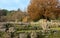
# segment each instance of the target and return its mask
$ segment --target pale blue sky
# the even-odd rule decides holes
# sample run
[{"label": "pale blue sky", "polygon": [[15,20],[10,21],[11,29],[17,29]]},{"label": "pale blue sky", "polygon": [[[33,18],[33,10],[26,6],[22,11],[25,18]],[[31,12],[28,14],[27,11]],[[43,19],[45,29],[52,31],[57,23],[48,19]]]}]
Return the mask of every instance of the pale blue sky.
[{"label": "pale blue sky", "polygon": [[25,10],[27,7],[30,1],[28,0],[0,0],[0,8],[3,9],[13,10],[17,10],[19,7],[21,10]]}]

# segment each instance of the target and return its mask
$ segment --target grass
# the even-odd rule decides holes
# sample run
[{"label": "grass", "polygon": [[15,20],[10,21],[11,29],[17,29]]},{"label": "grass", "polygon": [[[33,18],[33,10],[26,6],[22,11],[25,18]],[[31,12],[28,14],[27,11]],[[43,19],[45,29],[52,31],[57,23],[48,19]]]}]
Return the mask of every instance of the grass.
[{"label": "grass", "polygon": [[50,28],[53,30],[60,30],[60,28],[58,27],[56,28]]},{"label": "grass", "polygon": [[20,30],[22,31],[17,31],[17,33],[22,32],[30,32],[35,31],[36,32],[40,32],[42,30]]}]

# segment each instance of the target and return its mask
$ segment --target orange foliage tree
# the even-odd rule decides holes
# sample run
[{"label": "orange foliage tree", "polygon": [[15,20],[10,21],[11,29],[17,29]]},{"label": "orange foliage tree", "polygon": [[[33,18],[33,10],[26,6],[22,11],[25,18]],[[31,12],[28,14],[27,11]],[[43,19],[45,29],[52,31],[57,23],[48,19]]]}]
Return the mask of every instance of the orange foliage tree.
[{"label": "orange foliage tree", "polygon": [[56,7],[58,3],[58,0],[31,0],[29,5],[28,8],[28,13],[32,20],[36,21],[40,19],[41,18],[46,18],[47,20],[47,18],[51,19],[55,19],[55,16],[53,11]]}]

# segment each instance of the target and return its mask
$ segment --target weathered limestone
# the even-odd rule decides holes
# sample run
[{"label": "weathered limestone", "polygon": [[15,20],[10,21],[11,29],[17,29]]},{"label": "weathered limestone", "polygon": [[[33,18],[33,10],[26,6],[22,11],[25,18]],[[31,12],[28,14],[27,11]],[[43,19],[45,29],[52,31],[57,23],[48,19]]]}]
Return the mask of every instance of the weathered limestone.
[{"label": "weathered limestone", "polygon": [[19,36],[19,38],[27,38],[27,34],[25,33],[20,33]]},{"label": "weathered limestone", "polygon": [[37,36],[36,32],[32,32],[31,34],[31,38],[37,38]]},{"label": "weathered limestone", "polygon": [[5,32],[6,28],[3,27],[5,27],[3,23],[2,25],[0,22],[0,31]]},{"label": "weathered limestone", "polygon": [[41,19],[39,22],[43,30],[46,30],[47,28],[47,20],[45,19]]},{"label": "weathered limestone", "polygon": [[14,27],[10,27],[8,31],[9,32],[14,32],[15,31]]}]

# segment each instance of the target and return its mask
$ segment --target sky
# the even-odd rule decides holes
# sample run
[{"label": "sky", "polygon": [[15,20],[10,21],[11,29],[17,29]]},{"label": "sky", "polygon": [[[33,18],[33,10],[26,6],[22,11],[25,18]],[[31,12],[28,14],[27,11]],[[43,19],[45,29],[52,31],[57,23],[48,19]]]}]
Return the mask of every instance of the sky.
[{"label": "sky", "polygon": [[0,0],[0,9],[4,9],[11,10],[17,10],[19,7],[21,10],[25,10],[27,7],[30,1],[31,0]]}]

